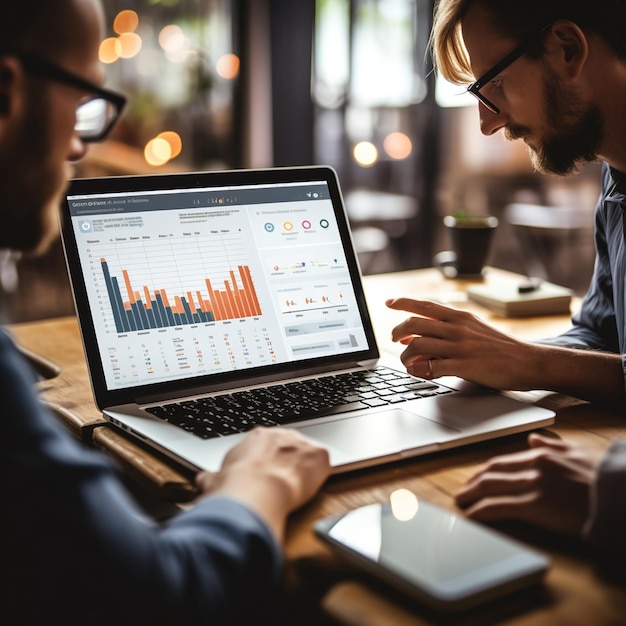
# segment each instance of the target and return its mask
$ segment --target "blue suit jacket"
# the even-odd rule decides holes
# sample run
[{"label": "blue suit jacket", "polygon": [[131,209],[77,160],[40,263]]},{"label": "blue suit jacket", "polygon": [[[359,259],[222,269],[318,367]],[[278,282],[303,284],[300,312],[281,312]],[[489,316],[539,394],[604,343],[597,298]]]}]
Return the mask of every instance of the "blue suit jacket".
[{"label": "blue suit jacket", "polygon": [[0,483],[2,487],[3,512],[1,560],[5,576],[1,594],[3,614],[15,616],[14,624],[41,624],[57,620],[65,624],[234,624],[247,621],[254,614],[256,623],[269,604],[280,575],[281,557],[277,543],[264,523],[244,505],[227,497],[209,497],[160,526],[143,513],[125,491],[114,468],[104,456],[76,441],[37,399],[34,376],[5,332],[0,331],[0,450]]}]

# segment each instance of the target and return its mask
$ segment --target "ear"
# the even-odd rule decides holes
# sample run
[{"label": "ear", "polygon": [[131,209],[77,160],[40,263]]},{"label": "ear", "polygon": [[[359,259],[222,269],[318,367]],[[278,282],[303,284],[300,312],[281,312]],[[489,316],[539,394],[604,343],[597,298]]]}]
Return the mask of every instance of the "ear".
[{"label": "ear", "polygon": [[587,36],[577,24],[569,20],[557,20],[551,25],[546,41],[546,47],[554,69],[565,78],[575,78],[579,76],[586,61],[589,53]]},{"label": "ear", "polygon": [[25,79],[24,70],[18,59],[10,54],[0,56],[0,123],[3,124],[21,112],[24,101],[24,93]]}]

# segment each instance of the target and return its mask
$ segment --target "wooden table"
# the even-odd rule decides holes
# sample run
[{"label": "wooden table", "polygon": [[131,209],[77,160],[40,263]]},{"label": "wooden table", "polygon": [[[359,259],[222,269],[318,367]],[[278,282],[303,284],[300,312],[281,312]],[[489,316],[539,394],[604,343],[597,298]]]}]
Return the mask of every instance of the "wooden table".
[{"label": "wooden table", "polygon": [[[405,488],[435,503],[455,511],[453,496],[480,464],[493,456],[526,448],[525,435],[514,436],[331,478],[314,500],[291,517],[287,539],[286,596],[303,624],[332,623],[360,626],[411,626],[440,623],[440,619],[359,574],[355,569],[344,564],[314,537],[310,526],[319,517],[342,513],[360,505],[386,501],[394,489]],[[141,448],[105,424],[93,403],[76,319],[71,317],[12,325],[10,329],[20,345],[58,364],[60,373],[39,383],[42,396],[76,436],[108,453],[131,477],[138,488],[167,503],[182,506],[195,495],[189,475]],[[508,526],[500,529],[550,554],[552,565],[540,594],[519,594],[448,622],[456,624],[558,625],[593,625],[626,623],[626,589],[601,577],[586,546],[581,541],[559,537],[526,527]],[[367,296],[381,350],[396,356],[403,349],[390,341],[390,331],[406,314],[386,309],[384,299],[403,295],[436,298],[458,308],[468,309],[507,333],[529,340],[558,334],[569,326],[569,316],[514,319],[500,318],[464,299],[465,282],[445,279],[436,270],[428,269],[365,277]],[[567,440],[580,441],[602,450],[612,438],[626,436],[625,417],[566,396],[537,391],[517,395],[557,412],[557,421],[549,430]],[[517,280],[521,277],[489,267],[484,280],[490,283]]]}]

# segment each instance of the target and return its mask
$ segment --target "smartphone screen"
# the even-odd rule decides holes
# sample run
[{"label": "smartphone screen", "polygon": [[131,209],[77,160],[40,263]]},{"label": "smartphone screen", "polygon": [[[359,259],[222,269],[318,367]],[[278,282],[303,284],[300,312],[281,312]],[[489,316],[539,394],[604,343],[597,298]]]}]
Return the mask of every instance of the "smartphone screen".
[{"label": "smartphone screen", "polygon": [[485,601],[539,581],[548,568],[549,562],[546,556],[496,531],[419,498],[408,490],[399,490],[393,493],[389,503],[364,506],[337,517],[320,520],[315,527],[317,535],[370,572],[437,610],[456,610],[470,608]]}]

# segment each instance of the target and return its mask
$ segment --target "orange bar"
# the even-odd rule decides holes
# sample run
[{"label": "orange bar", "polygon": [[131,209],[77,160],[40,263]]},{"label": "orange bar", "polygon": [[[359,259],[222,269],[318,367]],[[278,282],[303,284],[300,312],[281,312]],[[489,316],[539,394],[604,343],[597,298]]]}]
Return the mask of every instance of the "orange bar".
[{"label": "orange bar", "polygon": [[143,286],[144,291],[145,303],[145,308],[149,311],[152,307],[151,296],[149,290],[147,286]]},{"label": "orange bar", "polygon": [[238,289],[238,298],[243,308],[245,313],[245,317],[249,317],[252,316],[252,312],[250,306],[247,294],[244,288]]},{"label": "orange bar", "polygon": [[228,304],[226,301],[226,296],[221,292],[217,291],[215,294],[217,301],[218,308],[221,312],[221,318],[219,319],[225,320],[232,319],[232,316],[229,316],[228,309]]},{"label": "orange bar", "polygon": [[189,290],[187,293],[187,297],[190,310],[192,314],[196,314],[197,312],[194,302],[192,294]]},{"label": "orange bar", "polygon": [[256,294],[254,286],[248,266],[240,266],[239,269],[242,277],[242,281],[246,290],[247,297],[249,298],[251,305],[252,315],[261,315],[260,306]]},{"label": "orange bar", "polygon": [[134,304],[135,300],[134,297],[134,293],[127,270],[123,270],[123,275],[126,288],[128,296],[128,298],[131,304]]},{"label": "orange bar", "polygon": [[169,303],[167,295],[165,290],[163,289],[155,291],[155,294],[157,294],[161,295],[162,301],[164,306],[167,307],[171,308],[171,306]]},{"label": "orange bar", "polygon": [[244,266],[239,265],[238,268],[239,274],[242,282],[243,288],[241,291],[245,305],[247,315],[251,316],[255,315],[255,306],[254,299],[252,294],[254,291],[254,287],[249,283],[249,279],[246,275]]},{"label": "orange bar", "polygon": [[217,293],[213,289],[210,280],[206,279],[205,281],[206,283],[210,299],[210,301],[212,304],[213,313],[216,320],[221,320],[226,319],[225,311],[221,305],[221,302],[219,298]]},{"label": "orange bar", "polygon": [[205,312],[213,317],[213,320],[218,320],[214,305],[211,301],[207,300],[202,300]]},{"label": "orange bar", "polygon": [[224,280],[224,284],[225,290],[223,293],[224,300],[227,310],[229,319],[234,319],[239,317],[236,307],[236,305],[231,287],[228,281]]},{"label": "orange bar", "polygon": [[243,275],[242,275],[241,271],[239,272],[242,285],[242,288],[238,290],[239,294],[246,316],[249,317],[254,315],[253,304],[245,284]]},{"label": "orange bar", "polygon": [[196,290],[196,297],[199,303],[199,307],[200,309],[203,313],[207,313],[208,311],[206,307],[206,301],[203,300],[201,292],[198,290]]},{"label": "orange bar", "polygon": [[246,287],[248,295],[252,298],[253,304],[253,308],[254,314],[259,316],[263,314],[258,299],[251,276],[249,266],[242,266],[242,273],[244,284]]},{"label": "orange bar", "polygon": [[229,272],[231,279],[233,285],[227,285],[227,289],[231,298],[232,298],[234,312],[237,317],[241,318],[246,316],[245,307],[244,307],[240,297],[240,291],[238,287],[237,282],[234,271],[230,270]]},{"label": "orange bar", "polygon": [[182,300],[180,296],[176,295],[175,298],[175,307],[172,309],[174,313],[180,314],[185,312],[182,304]]}]

